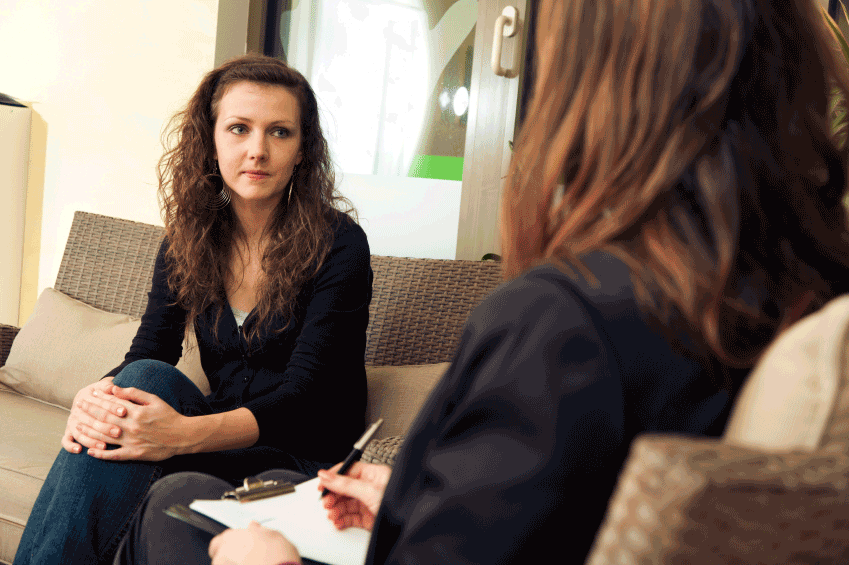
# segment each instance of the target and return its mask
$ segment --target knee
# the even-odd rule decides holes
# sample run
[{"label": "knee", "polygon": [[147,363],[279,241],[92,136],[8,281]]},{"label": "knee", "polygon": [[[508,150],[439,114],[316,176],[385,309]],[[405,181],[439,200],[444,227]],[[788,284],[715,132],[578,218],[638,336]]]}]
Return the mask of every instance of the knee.
[{"label": "knee", "polygon": [[[178,520],[164,518],[163,514],[171,505],[180,504],[187,506],[194,500],[200,498],[219,498],[222,493],[231,488],[228,484],[212,476],[193,472],[182,472],[166,476],[155,483],[148,492],[138,514],[134,519],[130,532],[124,539],[120,553],[128,558],[121,562],[137,563],[170,563],[174,561],[175,544],[182,552],[199,548],[190,555],[183,556],[188,563],[209,563],[206,552],[211,536]],[[191,544],[191,540],[196,539],[200,533],[203,543]],[[194,554],[201,555],[200,559],[193,558]]]},{"label": "knee", "polygon": [[175,504],[182,504],[187,506],[195,499],[219,499],[223,493],[233,488],[227,482],[207,474],[196,472],[180,472],[165,476],[154,483],[148,495],[149,499],[145,510],[145,514],[156,520],[161,519],[162,513],[169,507]]},{"label": "knee", "polygon": [[[200,494],[210,494],[210,490],[218,494],[212,498],[220,498],[222,488],[226,489],[230,485],[212,476],[197,472],[180,472],[167,475],[154,483],[149,493],[149,508],[158,508],[163,510],[173,504],[190,502],[199,497]],[[217,483],[222,483],[222,486]]]},{"label": "knee", "polygon": [[189,385],[193,388],[197,387],[180,371],[170,364],[158,360],[146,359],[132,362],[116,375],[113,380],[113,384],[123,388],[133,387],[158,396],[163,399],[167,396],[175,393],[179,395],[182,390]]},{"label": "knee", "polygon": [[113,378],[113,384],[126,388],[133,387],[144,389],[150,382],[164,378],[173,372],[180,372],[174,367],[161,361],[148,359],[131,362]]}]

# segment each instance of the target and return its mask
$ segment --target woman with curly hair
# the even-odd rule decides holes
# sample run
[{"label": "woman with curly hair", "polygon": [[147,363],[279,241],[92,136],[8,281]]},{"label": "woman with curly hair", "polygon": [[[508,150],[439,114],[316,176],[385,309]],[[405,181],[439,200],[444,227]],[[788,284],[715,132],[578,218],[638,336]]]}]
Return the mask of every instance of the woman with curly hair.
[{"label": "woman with curly hair", "polygon": [[[203,470],[234,484],[268,467],[291,469],[308,476],[344,456],[364,424],[366,393],[364,354],[372,278],[369,249],[364,232],[342,209],[346,201],[336,194],[327,145],[320,128],[315,94],[302,75],[276,59],[250,54],[228,62],[206,75],[185,109],[171,121],[171,146],[160,162],[159,175],[166,234],[158,254],[147,308],[125,361],[101,380],[76,395],[58,456],[35,503],[15,559],[15,564],[82,563],[109,562],[132,516],[151,484],[162,476],[182,470]],[[188,322],[192,324],[212,394],[206,396],[176,368]]]},{"label": "woman with curly hair", "polygon": [[[813,0],[539,0],[533,96],[519,137],[502,201],[501,232],[506,281],[471,314],[451,366],[418,415],[392,468],[358,462],[345,477],[332,470],[319,472],[319,487],[332,491],[323,501],[337,527],[362,526],[372,531],[367,564],[436,563],[584,563],[634,437],[649,432],[719,437],[750,369],[783,328],[849,290],[849,234],[842,199],[847,187],[847,151],[829,132],[828,96],[833,86],[849,96],[849,77]],[[151,490],[140,524],[131,530],[134,562],[168,563],[178,556],[183,563],[274,565],[300,562],[298,552],[281,534],[255,525],[203,538],[190,526],[160,517],[167,504],[190,501],[198,491],[218,495],[224,486],[211,476],[181,474],[167,477]]]}]

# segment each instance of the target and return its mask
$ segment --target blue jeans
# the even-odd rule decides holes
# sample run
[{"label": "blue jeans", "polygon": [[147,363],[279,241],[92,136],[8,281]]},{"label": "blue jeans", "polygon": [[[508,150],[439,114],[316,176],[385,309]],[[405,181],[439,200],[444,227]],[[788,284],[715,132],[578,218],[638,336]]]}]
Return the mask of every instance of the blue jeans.
[{"label": "blue jeans", "polygon": [[[324,463],[299,460],[277,449],[264,446],[195,455],[183,455],[159,462],[127,461],[116,462],[99,460],[88,456],[86,447],[79,455],[60,450],[35,502],[15,557],[14,565],[81,564],[111,563],[113,556],[133,517],[153,483],[162,476],[181,471],[206,471],[234,484],[240,483],[243,478],[271,468],[288,468],[313,476]],[[186,416],[206,415],[213,412],[206,399],[194,383],[171,365],[159,361],[145,360],[130,363],[112,381],[120,387],[135,387],[155,395]]]}]

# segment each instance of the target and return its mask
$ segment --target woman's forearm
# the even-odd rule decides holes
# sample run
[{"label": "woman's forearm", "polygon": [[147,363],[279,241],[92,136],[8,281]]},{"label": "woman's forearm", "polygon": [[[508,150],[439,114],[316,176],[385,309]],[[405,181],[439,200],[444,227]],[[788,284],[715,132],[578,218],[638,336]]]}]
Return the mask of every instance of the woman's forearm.
[{"label": "woman's forearm", "polygon": [[185,437],[187,441],[183,453],[196,453],[218,451],[249,447],[255,444],[259,437],[259,427],[255,418],[249,409],[241,407],[234,410],[210,415],[189,417]]}]

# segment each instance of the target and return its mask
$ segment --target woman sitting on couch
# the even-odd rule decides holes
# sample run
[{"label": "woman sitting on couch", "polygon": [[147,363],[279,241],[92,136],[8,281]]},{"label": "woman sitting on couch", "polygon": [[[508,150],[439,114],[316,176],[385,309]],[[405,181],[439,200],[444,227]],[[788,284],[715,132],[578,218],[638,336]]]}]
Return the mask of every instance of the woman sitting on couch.
[{"label": "woman sitting on couch", "polygon": [[[320,484],[335,493],[324,500],[337,526],[361,525],[373,530],[366,563],[584,563],[633,438],[642,431],[721,436],[735,397],[754,362],[780,330],[849,289],[849,237],[842,199],[847,183],[847,152],[831,138],[827,102],[833,79],[845,96],[849,93],[846,65],[838,62],[822,18],[813,0],[543,0],[539,1],[534,92],[503,197],[501,228],[505,271],[510,280],[480,305],[469,319],[453,363],[418,415],[390,473],[387,467],[358,463],[349,477],[319,471]],[[216,497],[226,486],[207,476],[181,473],[156,484],[127,546],[127,562],[198,564],[231,564],[272,565],[299,561],[298,552],[278,533],[256,526],[246,530],[227,530],[216,539],[161,513],[167,504],[190,501],[201,491]]]},{"label": "woman sitting on couch", "polygon": [[[15,565],[108,563],[150,485],[163,475],[186,470],[202,470],[233,483],[269,467],[284,467],[309,475],[345,456],[364,423],[366,388],[364,357],[372,277],[369,248],[363,230],[339,208],[345,201],[336,194],[327,145],[321,132],[315,95],[303,76],[276,59],[252,55],[233,60],[208,73],[184,110],[172,122],[176,143],[160,161],[160,189],[167,233],[157,256],[148,304],[137,334],[123,363],[100,381],[77,393],[59,453],[34,505],[14,561]],[[176,368],[187,322],[193,324],[212,394],[207,397]]]}]

